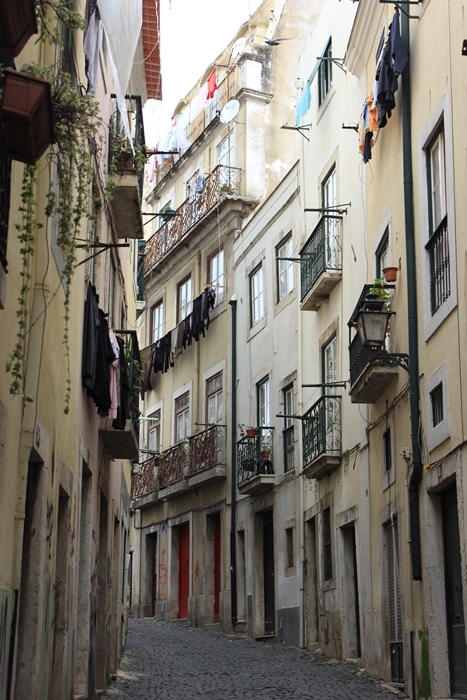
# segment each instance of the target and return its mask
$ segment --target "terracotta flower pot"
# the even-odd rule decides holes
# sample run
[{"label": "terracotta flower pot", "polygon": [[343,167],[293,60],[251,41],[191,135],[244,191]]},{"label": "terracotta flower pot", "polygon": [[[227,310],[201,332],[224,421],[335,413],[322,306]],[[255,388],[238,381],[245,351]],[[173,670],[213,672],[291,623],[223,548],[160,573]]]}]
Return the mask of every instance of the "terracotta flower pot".
[{"label": "terracotta flower pot", "polygon": [[387,283],[395,282],[397,280],[397,276],[398,268],[396,267],[388,267],[383,269],[383,274]]},{"label": "terracotta flower pot", "polygon": [[50,82],[30,75],[9,69],[4,69],[5,79],[2,107],[2,119],[4,124],[7,149],[11,158],[33,166],[43,154],[49,145],[54,142],[54,132],[51,89]]},{"label": "terracotta flower pot", "polygon": [[0,5],[0,52],[16,57],[20,52],[30,37],[38,31],[34,0],[1,0]]},{"label": "terracotta flower pot", "polygon": [[255,437],[255,429],[253,428],[246,430],[247,437],[251,438],[254,437]]}]

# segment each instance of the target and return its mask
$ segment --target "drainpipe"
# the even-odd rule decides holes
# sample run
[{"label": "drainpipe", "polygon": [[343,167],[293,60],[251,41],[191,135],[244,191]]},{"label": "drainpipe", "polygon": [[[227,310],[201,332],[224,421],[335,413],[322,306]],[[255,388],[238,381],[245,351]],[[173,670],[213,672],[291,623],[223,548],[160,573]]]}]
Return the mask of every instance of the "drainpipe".
[{"label": "drainpipe", "polygon": [[231,335],[232,343],[232,353],[231,360],[232,366],[231,385],[231,518],[230,541],[230,562],[231,584],[231,621],[234,626],[237,622],[237,588],[236,565],[236,427],[237,423],[236,414],[236,349],[237,303],[236,295],[234,295],[229,302],[232,312],[232,331]]},{"label": "drainpipe", "polygon": [[[421,561],[419,489],[423,471],[419,439],[420,413],[419,380],[418,334],[416,271],[414,221],[413,182],[411,140],[411,63],[409,58],[402,75],[402,127],[403,149],[404,205],[406,241],[408,316],[408,332],[410,400],[413,466],[408,488],[411,543],[412,579],[422,580]],[[408,55],[410,55],[410,40],[409,19],[405,13],[401,13],[401,36]]]}]

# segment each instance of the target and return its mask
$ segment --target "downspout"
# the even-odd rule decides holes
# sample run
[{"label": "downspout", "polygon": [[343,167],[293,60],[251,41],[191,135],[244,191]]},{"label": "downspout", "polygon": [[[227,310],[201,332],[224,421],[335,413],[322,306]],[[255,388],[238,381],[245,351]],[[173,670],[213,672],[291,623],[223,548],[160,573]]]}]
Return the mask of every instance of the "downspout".
[{"label": "downspout", "polygon": [[231,335],[232,347],[232,354],[231,359],[232,369],[231,380],[232,384],[231,389],[231,517],[230,540],[230,563],[231,585],[231,617],[232,625],[237,624],[237,588],[236,565],[236,427],[237,423],[236,416],[236,342],[237,320],[237,300],[235,294],[229,302],[232,312],[232,331]]},{"label": "downspout", "polygon": [[[422,580],[421,561],[419,489],[423,471],[419,439],[420,413],[419,378],[417,296],[414,221],[413,180],[411,137],[411,63],[409,58],[402,75],[402,126],[403,148],[404,206],[406,241],[407,276],[409,375],[413,466],[408,488],[411,544],[412,578],[416,580]],[[410,55],[410,39],[409,18],[405,13],[401,13],[401,37],[408,55]]]}]

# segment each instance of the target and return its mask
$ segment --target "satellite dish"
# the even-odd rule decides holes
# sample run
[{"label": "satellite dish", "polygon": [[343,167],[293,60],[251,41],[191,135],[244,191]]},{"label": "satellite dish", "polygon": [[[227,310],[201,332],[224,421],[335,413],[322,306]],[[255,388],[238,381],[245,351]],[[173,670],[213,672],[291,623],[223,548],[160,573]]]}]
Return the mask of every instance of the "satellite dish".
[{"label": "satellite dish", "polygon": [[246,43],[246,39],[245,38],[241,38],[236,41],[232,47],[231,54],[231,59],[233,59],[244,51]]},{"label": "satellite dish", "polygon": [[230,123],[237,115],[240,108],[240,104],[238,100],[232,99],[225,105],[221,111],[220,116],[221,120],[226,124]]}]

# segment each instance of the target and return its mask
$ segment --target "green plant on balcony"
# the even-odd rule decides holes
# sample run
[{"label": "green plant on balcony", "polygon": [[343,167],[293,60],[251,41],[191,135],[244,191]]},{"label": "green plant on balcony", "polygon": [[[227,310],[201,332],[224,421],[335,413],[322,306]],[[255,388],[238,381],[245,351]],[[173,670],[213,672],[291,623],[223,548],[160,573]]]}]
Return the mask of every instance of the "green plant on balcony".
[{"label": "green plant on balcony", "polygon": [[187,459],[189,451],[189,441],[187,440],[179,444],[178,449],[178,455],[180,460],[184,462]]},{"label": "green plant on balcony", "polygon": [[383,302],[388,310],[390,310],[391,302],[391,297],[389,289],[387,289],[385,278],[381,277],[382,278],[375,278],[372,286],[369,291],[370,294],[375,294],[378,300]]},{"label": "green plant on balcony", "polygon": [[257,429],[251,426],[247,426],[246,424],[238,424],[238,426],[240,430],[240,438],[242,439],[247,437],[252,438],[256,436],[258,431],[257,430]]},{"label": "green plant on balcony", "polygon": [[223,194],[233,194],[234,192],[234,188],[232,184],[228,183],[223,183],[220,187],[220,193]]},{"label": "green plant on balcony", "polygon": [[127,171],[142,172],[147,162],[147,158],[145,145],[138,141],[134,141],[133,148],[129,141],[123,133],[117,133],[113,132],[111,139],[111,166],[110,171],[113,176],[120,171]]}]

